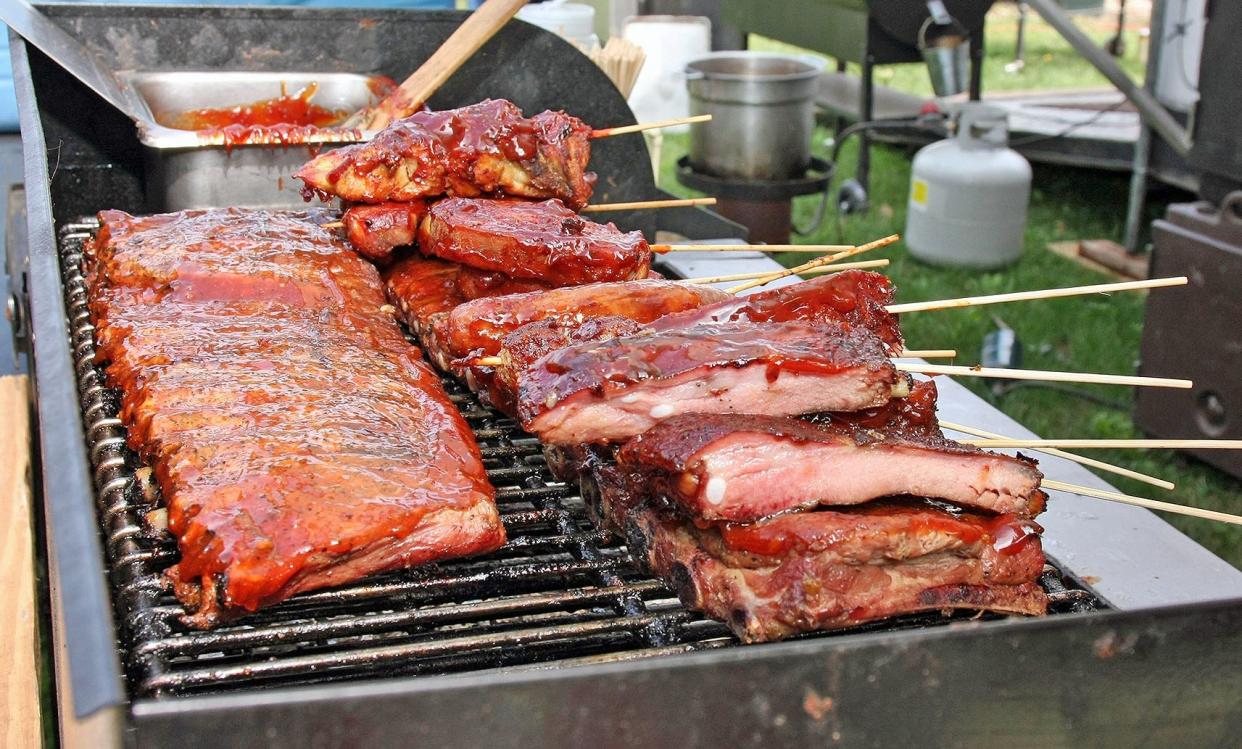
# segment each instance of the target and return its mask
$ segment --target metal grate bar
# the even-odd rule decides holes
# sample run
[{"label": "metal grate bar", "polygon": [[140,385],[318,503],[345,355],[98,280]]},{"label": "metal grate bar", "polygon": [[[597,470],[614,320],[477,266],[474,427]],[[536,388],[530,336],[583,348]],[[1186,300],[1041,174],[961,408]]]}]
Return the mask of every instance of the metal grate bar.
[{"label": "metal grate bar", "polygon": [[[515,422],[483,406],[455,381],[444,385],[476,435],[510,541],[494,554],[381,575],[335,589],[310,592],[209,632],[190,630],[179,622],[183,609],[163,584],[161,572],[178,559],[172,539],[153,535],[144,525],[144,515],[155,508],[134,477],[142,462],[125,445],[126,431],[117,416],[119,396],[105,387],[103,373],[94,366],[94,331],[89,319],[81,248],[98,223],[87,220],[63,226],[60,235],[64,287],[88,450],[93,466],[101,525],[131,696],[138,699],[395,675],[448,673],[469,670],[549,668],[631,660],[735,645],[725,625],[684,609],[663,583],[642,573],[619,542],[590,523],[583,501],[568,486],[551,478],[538,441],[520,430]],[[1051,567],[1041,579],[1057,613],[1102,607],[1092,594]],[[857,627],[853,632],[934,626],[962,618],[925,614]]]}]

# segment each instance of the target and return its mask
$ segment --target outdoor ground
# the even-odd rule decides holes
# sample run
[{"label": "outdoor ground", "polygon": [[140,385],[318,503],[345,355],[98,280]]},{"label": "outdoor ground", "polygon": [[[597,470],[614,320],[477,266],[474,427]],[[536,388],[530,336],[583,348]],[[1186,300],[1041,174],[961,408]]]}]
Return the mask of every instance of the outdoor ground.
[{"label": "outdoor ground", "polygon": [[[1036,167],[1023,259],[1005,271],[984,273],[936,268],[912,260],[902,243],[884,251],[893,260],[887,271],[897,286],[900,302],[1102,282],[1102,277],[1046,250],[1050,241],[1084,238],[1121,239],[1128,183],[1128,176],[1064,168]],[[1131,292],[1109,296],[1085,297],[906,315],[902,324],[912,348],[957,348],[957,364],[978,364],[981,338],[997,325],[993,315],[1015,330],[1025,349],[1025,368],[1132,374],[1135,370],[1143,317],[1144,295]],[[1139,437],[1130,416],[1131,393],[1125,388],[1084,386],[1084,391],[1115,404],[1105,405],[1050,390],[1031,387],[1018,388],[996,400],[982,380],[968,379],[965,383],[1043,437],[1119,438]],[[1013,6],[1002,6],[990,20],[984,86],[986,91],[1101,86],[1104,81],[1037,20],[1028,27],[1026,71],[1016,75],[1004,73],[1004,64],[1013,58]],[[1092,456],[1177,483],[1173,493],[1109,474],[1107,478],[1126,493],[1242,514],[1242,483],[1210,467],[1171,451],[1092,451]],[[870,212],[837,220],[830,215],[818,231],[797,241],[812,243],[859,243],[904,230],[911,155],[904,149],[876,145],[872,157]],[[1165,518],[1228,561],[1242,568],[1242,527],[1175,516]],[[686,136],[665,136],[660,185],[673,193],[692,195],[673,178],[675,158],[686,152]],[[929,93],[925,69],[912,65],[886,69],[887,83],[917,93]],[[1133,74],[1142,71],[1136,23],[1128,35],[1127,66]],[[819,196],[797,199],[794,221],[809,223]],[[1102,42],[1112,34],[1112,18],[1085,22]],[[852,143],[845,148],[839,174],[852,175],[857,151]],[[816,134],[815,153],[826,157],[824,142],[831,134],[821,127]],[[1158,198],[1147,208],[1153,217],[1164,209]],[[788,265],[807,257],[776,256]],[[754,46],[777,47],[775,43],[760,39]],[[1165,193],[1162,200],[1186,198]]]}]

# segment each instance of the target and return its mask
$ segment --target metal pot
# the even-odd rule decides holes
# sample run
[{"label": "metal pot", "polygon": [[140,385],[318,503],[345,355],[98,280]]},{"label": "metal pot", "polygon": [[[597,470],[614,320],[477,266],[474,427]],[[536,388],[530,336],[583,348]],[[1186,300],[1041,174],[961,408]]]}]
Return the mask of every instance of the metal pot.
[{"label": "metal pot", "polygon": [[712,121],[691,129],[690,160],[695,169],[721,177],[760,180],[776,180],[801,176],[809,165],[813,117],[813,101],[817,78],[824,68],[823,61],[815,57],[742,51],[716,53],[687,63],[686,74],[692,114],[712,114]]}]

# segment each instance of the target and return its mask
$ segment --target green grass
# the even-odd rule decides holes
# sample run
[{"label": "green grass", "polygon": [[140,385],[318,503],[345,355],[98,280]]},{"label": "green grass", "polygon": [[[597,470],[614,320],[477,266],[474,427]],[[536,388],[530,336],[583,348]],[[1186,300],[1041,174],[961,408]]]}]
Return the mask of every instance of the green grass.
[{"label": "green grass", "polygon": [[[1029,13],[1026,28],[1025,66],[1020,72],[1007,72],[1004,67],[1014,59],[1018,15],[1014,5],[998,5],[989,14],[986,27],[983,79],[985,92],[1095,88],[1109,87],[1108,81],[1073,50],[1065,40],[1033,11]],[[930,96],[932,92],[925,65],[917,64],[879,66],[875,72],[876,83],[914,94]],[[1126,43],[1125,54],[1118,61],[1129,74],[1140,82],[1143,78],[1146,61],[1140,54],[1139,19],[1132,14],[1124,36]],[[1075,18],[1076,24],[1101,46],[1115,34],[1115,18],[1111,13],[1097,16],[1081,15]],[[752,35],[749,48],[762,51],[807,51],[767,38]],[[858,66],[850,65],[851,72],[858,73]]]},{"label": "green grass", "polygon": [[[1120,238],[1126,202],[1127,176],[1060,168],[1037,168],[1025,241],[1025,254],[1019,263],[1001,272],[972,272],[931,267],[913,260],[901,242],[883,252],[893,261],[886,271],[898,286],[898,301],[913,301],[1102,282],[1102,277],[1044,249],[1049,241],[1082,238]],[[1015,330],[1024,345],[1026,368],[1117,373],[1134,373],[1141,331],[1144,301],[1141,293],[1120,293],[1109,297],[1093,296],[906,315],[902,322],[906,338],[912,348],[955,348],[960,354],[955,364],[978,364],[981,337],[995,327],[994,314]],[[981,380],[964,378],[963,383],[1039,434],[1050,437],[1123,438],[1143,436],[1135,429],[1128,410],[1116,410],[1049,390],[1018,389],[994,401]],[[1213,509],[1242,513],[1242,484],[1191,458],[1167,451],[1098,451],[1091,456],[1176,482],[1174,493],[1112,475],[1105,476],[1124,492]],[[906,150],[877,145],[872,151],[872,209],[867,214],[845,217],[839,224],[830,217],[816,233],[798,240],[810,243],[859,243],[904,230],[910,163]],[[1169,521],[1233,564],[1242,568],[1242,527],[1167,515]],[[673,177],[675,159],[686,151],[686,136],[665,136],[661,185],[673,192],[691,196]],[[818,196],[797,199],[794,220],[802,225],[810,222]],[[1131,393],[1122,387],[1083,386],[1109,399],[1129,405]],[[840,174],[852,175],[857,151],[852,143],[844,149]],[[826,130],[816,132],[816,152],[822,156]],[[789,266],[806,257],[775,256]]]}]

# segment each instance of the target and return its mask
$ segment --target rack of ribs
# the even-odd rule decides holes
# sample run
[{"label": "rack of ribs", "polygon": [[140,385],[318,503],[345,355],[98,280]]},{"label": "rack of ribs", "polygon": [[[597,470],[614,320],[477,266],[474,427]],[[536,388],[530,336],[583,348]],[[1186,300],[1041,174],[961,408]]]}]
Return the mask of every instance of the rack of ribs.
[{"label": "rack of ribs", "polygon": [[842,628],[906,613],[963,609],[1034,615],[1045,613],[1048,599],[1037,581],[1045,562],[1036,522],[1007,515],[989,516],[952,510],[922,501],[872,503],[852,509],[797,513],[746,526],[710,525],[678,518],[649,507],[637,509],[626,517],[626,535],[631,552],[656,574],[671,583],[683,603],[722,621],[744,642],[774,641],[808,631]]},{"label": "rack of ribs", "polygon": [[134,217],[114,210],[100,214],[102,228],[87,250],[91,318],[96,327],[97,355],[109,385],[122,391],[121,412],[130,445],[152,464],[182,557],[166,574],[194,627],[205,627],[268,606],[303,591],[343,584],[377,572],[497,549],[506,539],[476,443],[454,404],[386,310],[378,272],[318,225],[324,216],[229,209]]},{"label": "rack of ribs", "polygon": [[369,141],[321,153],[302,167],[294,176],[304,181],[307,200],[316,195],[325,200],[333,196],[357,203],[407,202],[446,195],[463,197],[502,196],[538,199],[556,198],[577,209],[586,204],[593,190],[595,175],[588,171],[591,128],[581,121],[562,112],[546,111],[527,119],[516,105],[504,100],[487,100],[459,109],[419,112],[391,124]]}]

